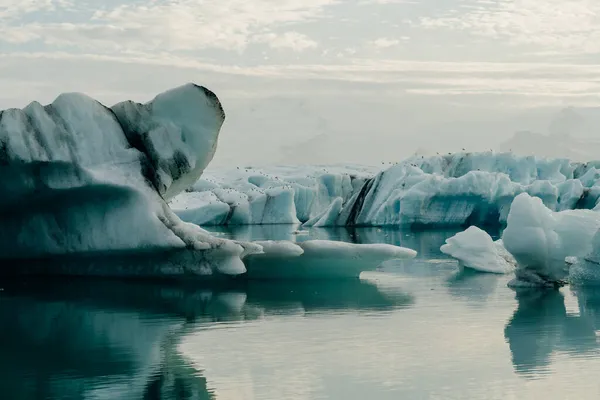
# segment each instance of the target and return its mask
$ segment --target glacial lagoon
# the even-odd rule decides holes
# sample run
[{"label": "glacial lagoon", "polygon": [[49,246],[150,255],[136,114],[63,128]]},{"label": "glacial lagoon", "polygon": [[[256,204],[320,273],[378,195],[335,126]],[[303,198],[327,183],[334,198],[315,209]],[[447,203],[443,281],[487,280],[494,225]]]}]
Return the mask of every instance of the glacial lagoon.
[{"label": "glacial lagoon", "polygon": [[403,399],[597,399],[600,395],[597,377],[600,370],[600,289],[563,287],[560,291],[544,290],[516,292],[505,286],[511,276],[484,274],[459,270],[455,261],[439,252],[440,245],[459,230],[413,232],[372,228],[312,229],[305,233],[287,225],[209,229],[221,237],[249,240],[280,239],[290,240],[325,239],[366,243],[390,243],[418,250],[415,260],[386,262],[377,272],[365,273],[360,281],[295,281],[174,284],[77,279],[50,279],[4,280],[0,285],[0,337],[0,399],[218,399],[222,400]]}]

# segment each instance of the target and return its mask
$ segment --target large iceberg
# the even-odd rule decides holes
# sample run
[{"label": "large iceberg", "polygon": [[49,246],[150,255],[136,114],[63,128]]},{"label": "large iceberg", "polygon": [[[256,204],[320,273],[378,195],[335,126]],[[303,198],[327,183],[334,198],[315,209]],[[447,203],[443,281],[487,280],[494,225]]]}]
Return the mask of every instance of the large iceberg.
[{"label": "large iceberg", "polygon": [[170,202],[176,214],[186,221],[204,225],[228,225],[290,223],[302,222],[307,226],[396,226],[411,227],[420,226],[441,227],[480,225],[502,225],[506,223],[512,202],[519,194],[524,193],[540,198],[545,205],[553,211],[597,208],[600,195],[600,162],[573,163],[566,159],[549,159],[518,156],[511,153],[460,153],[429,157],[415,156],[377,173],[376,168],[354,166],[342,167],[306,167],[261,169],[246,167],[230,171],[212,171]]},{"label": "large iceberg", "polygon": [[164,251],[176,249],[189,249],[205,267],[205,272],[221,268],[224,273],[240,273],[246,271],[239,257],[245,251],[242,245],[213,237],[195,225],[183,223],[168,207],[165,200],[196,180],[211,160],[225,115],[220,103],[214,94],[205,88],[190,84],[163,93],[147,104],[121,103],[109,108],[82,94],[62,94],[51,105],[43,106],[35,102],[22,109],[8,109],[0,113],[0,187],[4,193],[0,203],[3,223],[0,227],[0,257],[4,259],[34,259],[81,254],[136,251]]},{"label": "large iceberg", "polygon": [[[250,167],[241,167],[232,171],[224,170],[209,170],[190,188],[170,201],[170,206],[183,220],[201,225],[238,225],[303,223],[321,215],[335,204],[347,202],[378,169],[374,168],[355,166],[305,166],[303,167],[273,167],[266,169]],[[338,210],[333,222],[337,219]]]},{"label": "large iceberg", "polygon": [[[183,222],[166,203],[178,194],[196,183],[213,157],[225,115],[218,98],[206,88],[189,84],[160,94],[146,105],[127,101],[109,108],[82,94],[62,94],[51,104],[44,106],[35,102],[22,109],[0,110],[0,178],[2,223],[0,227],[0,256],[5,274],[37,273],[42,274],[93,275],[128,277],[137,276],[199,276],[239,275],[247,272],[243,259],[266,251],[261,245],[217,238],[195,224]],[[227,218],[235,220],[257,215],[263,223],[280,221],[293,214],[295,192],[279,188],[257,197],[246,209],[239,208]],[[270,245],[267,250],[291,258],[288,243]],[[343,194],[351,191],[353,183],[348,179],[334,185]],[[224,190],[220,198],[229,200],[233,195]],[[383,258],[393,255],[385,250]],[[370,253],[372,249],[358,251]]]}]

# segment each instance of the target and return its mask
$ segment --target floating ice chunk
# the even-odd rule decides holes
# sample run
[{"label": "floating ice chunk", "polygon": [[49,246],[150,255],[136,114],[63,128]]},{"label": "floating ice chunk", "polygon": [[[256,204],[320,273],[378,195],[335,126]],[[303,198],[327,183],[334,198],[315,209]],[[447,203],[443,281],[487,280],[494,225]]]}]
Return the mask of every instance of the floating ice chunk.
[{"label": "floating ice chunk", "polygon": [[296,257],[301,255],[305,252],[301,247],[294,243],[287,241],[256,241],[252,243],[254,243],[261,246],[263,249],[262,257]]},{"label": "floating ice chunk", "polygon": [[247,271],[246,278],[253,279],[311,279],[358,278],[361,272],[374,270],[385,261],[392,259],[408,259],[416,257],[416,252],[410,249],[386,244],[356,244],[319,240],[312,240],[296,244],[304,252],[299,255],[297,250],[291,251],[291,247],[282,251],[281,244],[275,244],[274,253],[257,254],[249,256],[244,259]]},{"label": "floating ice chunk", "polygon": [[474,226],[471,226],[466,230],[446,240],[446,243],[439,249],[445,254],[457,259],[461,267],[468,268],[483,272],[488,272],[501,274],[508,273],[514,270],[516,262],[510,253],[506,251],[501,240],[494,242],[488,233]]},{"label": "floating ice chunk", "polygon": [[539,286],[555,286],[564,282],[568,275],[568,266],[564,260],[568,257],[577,257],[587,255],[592,249],[592,239],[600,227],[600,213],[586,210],[572,210],[555,213],[545,207],[540,199],[522,193],[513,202],[508,219],[508,223],[502,238],[505,247],[515,258],[517,262],[517,267],[515,271],[516,279],[510,283],[514,286],[532,285]]}]

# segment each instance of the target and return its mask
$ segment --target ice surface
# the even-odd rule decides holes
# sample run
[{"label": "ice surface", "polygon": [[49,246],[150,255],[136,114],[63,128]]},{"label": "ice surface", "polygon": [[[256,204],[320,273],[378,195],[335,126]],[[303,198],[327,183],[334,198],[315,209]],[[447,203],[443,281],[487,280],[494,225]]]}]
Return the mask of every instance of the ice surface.
[{"label": "ice surface", "polygon": [[111,108],[119,123],[128,141],[132,146],[145,154],[154,171],[152,179],[159,192],[165,199],[169,199],[194,183],[199,177],[212,159],[217,147],[218,133],[223,123],[225,116],[223,109],[216,95],[204,87],[189,84],[160,94],[149,103],[141,104],[128,101],[117,104]]},{"label": "ice surface", "polygon": [[446,240],[446,243],[439,249],[444,253],[457,259],[461,267],[468,268],[483,272],[488,272],[502,274],[511,272],[515,269],[516,262],[512,256],[504,247],[502,239],[494,242],[488,233],[472,225],[466,230]]},{"label": "ice surface", "polygon": [[160,95],[147,104],[121,103],[110,109],[83,94],[62,94],[51,105],[43,106],[35,102],[21,110],[11,109],[0,112],[0,188],[3,194],[0,204],[2,223],[0,227],[0,259],[45,259],[61,256],[138,252],[164,254],[186,250],[196,262],[195,268],[158,268],[152,270],[118,267],[104,271],[98,269],[77,271],[77,265],[69,261],[55,272],[104,275],[110,270],[118,275],[171,274],[179,273],[209,275],[214,273],[237,274],[246,272],[240,257],[247,253],[260,251],[249,245],[216,238],[194,224],[184,223],[173,213],[164,200],[195,181],[212,157],[224,115],[217,97],[206,89],[195,85],[185,85]]},{"label": "ice surface", "polygon": [[587,286],[600,286],[600,231],[598,231],[592,240],[591,250],[586,254],[579,257],[572,257],[567,259],[567,262],[570,266],[570,272],[569,279],[572,284],[578,286],[586,285]]},{"label": "ice surface", "polygon": [[[339,199],[343,202],[349,199],[369,179],[377,172],[377,168],[354,166],[336,167],[308,166],[304,167],[273,167],[265,170],[251,167],[236,168],[230,171],[208,170],[190,189],[171,200],[170,206],[182,219],[189,222],[200,221],[209,221],[204,225],[241,225],[264,224],[284,224],[306,222],[317,217],[321,218],[328,209],[335,207],[330,214],[333,221],[322,220],[322,224],[330,225],[334,224],[341,205]],[[217,203],[220,210],[229,210],[220,214],[218,218],[213,217]],[[212,193],[217,200],[206,193]],[[204,193],[203,197],[197,193]]]},{"label": "ice surface", "polygon": [[[564,160],[549,160],[532,157],[519,157],[512,154],[478,153],[458,153],[453,155],[424,158],[413,158],[379,173],[354,203],[345,206],[354,210],[347,213],[342,212],[337,224],[387,226],[448,226],[493,225],[505,223],[513,200],[520,192],[541,198],[547,206],[554,210],[574,208],[580,205],[580,201],[586,194],[582,184],[575,178],[584,172],[585,168]],[[589,197],[589,203],[595,205],[598,199]]]},{"label": "ice surface", "polygon": [[304,252],[303,248],[297,244],[290,241],[274,241],[258,241],[252,242],[261,246],[263,250],[263,254],[258,253],[262,257],[273,257],[277,258],[284,257],[289,257],[291,258],[301,256]]},{"label": "ice surface", "polygon": [[336,226],[337,219],[342,210],[343,206],[343,198],[337,197],[325,211],[321,214],[308,221],[303,225],[306,227],[325,227]]},{"label": "ice surface", "polygon": [[502,238],[505,248],[515,257],[517,264],[515,281],[511,282],[511,286],[554,286],[566,280],[569,273],[568,264],[564,261],[568,257],[580,257],[590,253],[593,248],[593,239],[600,227],[600,213],[587,210],[573,210],[558,212],[553,212],[545,206],[539,198],[532,197],[526,194],[521,194],[514,200]]},{"label": "ice surface", "polygon": [[[247,169],[242,179],[232,182],[238,190],[208,179],[197,181],[213,156],[224,117],[223,109],[215,95],[203,87],[190,84],[165,92],[146,104],[124,102],[109,108],[82,94],[63,94],[47,107],[34,102],[22,110],[12,109],[0,112],[0,187],[3,195],[0,201],[0,256],[5,274],[35,273],[40,274],[131,277],[210,278],[246,274],[246,264],[255,266],[259,260],[292,264],[295,259],[310,263],[309,276],[358,276],[359,272],[390,258],[414,256],[413,251],[397,247],[349,246],[325,241],[299,245],[289,242],[266,242],[248,243],[217,238],[198,226],[210,224],[299,224],[299,216],[306,219],[331,210],[316,222],[325,225],[338,213],[344,199],[364,183],[365,172],[348,173],[349,169],[324,170],[310,178],[305,174],[298,176],[283,168],[274,176]],[[247,276],[267,278],[278,271],[256,272],[256,267]],[[169,199],[177,212],[192,223],[183,222],[165,202]],[[304,276],[301,269],[290,268],[296,276]],[[196,189],[171,198],[192,185]]]},{"label": "ice surface", "polygon": [[408,259],[416,257],[416,252],[410,249],[386,244],[356,244],[323,240],[310,240],[293,245],[285,242],[279,243],[270,243],[264,248],[268,250],[265,254],[258,254],[249,256],[244,259],[248,279],[305,279],[358,278],[362,272],[375,270],[385,261],[393,259]]},{"label": "ice surface", "polygon": [[[214,217],[217,207],[213,196],[192,196],[185,192],[173,200],[170,205],[180,217],[188,222],[207,221],[205,225],[287,223],[296,219],[308,226],[418,226],[441,227],[505,224],[514,198],[523,192],[538,198],[552,211],[599,208],[600,188],[600,163],[572,163],[565,159],[549,159],[519,156],[509,153],[488,153],[459,153],[442,156],[424,157],[416,156],[381,171],[368,167],[278,167],[270,169],[239,168],[232,171],[210,171],[190,189],[191,193],[212,193],[220,200],[218,217]],[[274,187],[289,191],[289,195],[277,199],[269,212],[264,212],[262,205],[265,193]],[[279,212],[273,212],[274,207],[280,207]]]}]

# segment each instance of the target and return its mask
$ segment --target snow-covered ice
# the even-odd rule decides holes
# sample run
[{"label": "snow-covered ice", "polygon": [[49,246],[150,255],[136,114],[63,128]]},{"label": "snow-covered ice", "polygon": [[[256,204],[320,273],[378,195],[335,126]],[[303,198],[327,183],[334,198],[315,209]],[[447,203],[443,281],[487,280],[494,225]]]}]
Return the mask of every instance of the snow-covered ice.
[{"label": "snow-covered ice", "polygon": [[472,225],[466,230],[446,240],[446,243],[439,249],[444,253],[458,260],[461,267],[468,268],[479,271],[502,274],[508,273],[514,270],[516,263],[514,258],[504,247],[502,240],[493,241],[488,233]]}]

